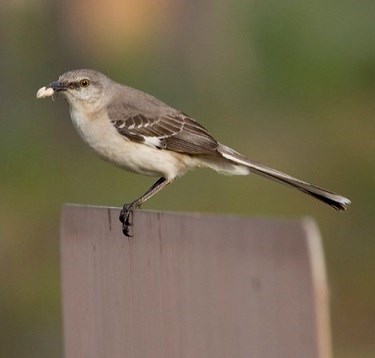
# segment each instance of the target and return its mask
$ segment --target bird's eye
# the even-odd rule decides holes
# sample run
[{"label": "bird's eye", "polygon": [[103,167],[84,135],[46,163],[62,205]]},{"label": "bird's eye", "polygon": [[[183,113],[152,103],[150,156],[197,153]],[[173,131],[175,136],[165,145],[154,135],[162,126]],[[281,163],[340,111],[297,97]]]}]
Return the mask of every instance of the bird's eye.
[{"label": "bird's eye", "polygon": [[82,79],[80,82],[81,87],[88,87],[90,85],[90,81],[87,79]]}]

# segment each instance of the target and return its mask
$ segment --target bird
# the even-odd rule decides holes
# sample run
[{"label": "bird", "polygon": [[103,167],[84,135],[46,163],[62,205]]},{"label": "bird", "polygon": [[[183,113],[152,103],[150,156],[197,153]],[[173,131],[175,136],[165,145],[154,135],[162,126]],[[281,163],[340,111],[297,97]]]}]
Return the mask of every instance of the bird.
[{"label": "bird", "polygon": [[345,210],[352,201],[343,196],[301,180],[252,160],[216,140],[208,130],[187,114],[168,105],[150,94],[116,82],[100,72],[90,69],[79,69],[63,73],[57,80],[42,88],[37,93],[37,98],[42,98],[62,94],[69,105],[71,120],[80,137],[102,158],[128,171],[140,174],[159,178],[145,193],[129,203],[123,205],[119,218],[122,224],[122,231],[125,236],[131,236],[132,216],[133,211],[177,178],[194,168],[210,168],[221,174],[238,175],[258,174],[274,181],[288,185],[325,203],[338,210]]}]

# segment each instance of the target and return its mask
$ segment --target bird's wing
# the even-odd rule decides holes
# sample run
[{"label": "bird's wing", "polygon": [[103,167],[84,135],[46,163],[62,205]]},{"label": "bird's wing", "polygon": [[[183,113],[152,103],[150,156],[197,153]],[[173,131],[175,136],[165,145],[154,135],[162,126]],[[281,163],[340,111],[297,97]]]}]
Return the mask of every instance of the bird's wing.
[{"label": "bird's wing", "polygon": [[208,132],[205,128],[198,124],[195,120],[180,112],[162,114],[153,116],[147,115],[130,113],[126,111],[119,111],[114,108],[108,107],[108,114],[109,118],[119,133],[130,140],[145,144],[156,148],[169,150],[187,154],[204,155],[217,154],[218,143]]}]

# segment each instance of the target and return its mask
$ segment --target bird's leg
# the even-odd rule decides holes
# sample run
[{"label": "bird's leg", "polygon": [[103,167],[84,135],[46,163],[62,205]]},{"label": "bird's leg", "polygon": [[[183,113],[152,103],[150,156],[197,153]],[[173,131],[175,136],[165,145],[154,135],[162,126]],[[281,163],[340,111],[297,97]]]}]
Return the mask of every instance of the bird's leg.
[{"label": "bird's leg", "polygon": [[123,226],[122,230],[124,235],[129,237],[130,236],[129,232],[129,228],[132,224],[132,218],[133,210],[139,208],[146,201],[153,196],[172,181],[162,177],[158,181],[153,184],[143,195],[132,202],[124,204],[122,209],[120,213],[119,219]]}]

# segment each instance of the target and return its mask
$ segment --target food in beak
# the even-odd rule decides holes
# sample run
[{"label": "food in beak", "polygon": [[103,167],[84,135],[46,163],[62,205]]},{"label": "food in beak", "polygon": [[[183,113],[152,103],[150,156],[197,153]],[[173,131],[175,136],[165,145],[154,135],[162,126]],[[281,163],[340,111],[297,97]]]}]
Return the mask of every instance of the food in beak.
[{"label": "food in beak", "polygon": [[47,89],[44,85],[44,87],[40,88],[37,92],[36,96],[38,99],[52,96],[54,93],[55,92],[53,88],[49,87]]}]

